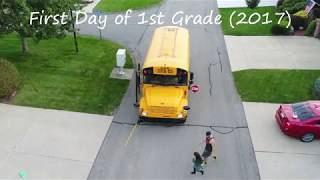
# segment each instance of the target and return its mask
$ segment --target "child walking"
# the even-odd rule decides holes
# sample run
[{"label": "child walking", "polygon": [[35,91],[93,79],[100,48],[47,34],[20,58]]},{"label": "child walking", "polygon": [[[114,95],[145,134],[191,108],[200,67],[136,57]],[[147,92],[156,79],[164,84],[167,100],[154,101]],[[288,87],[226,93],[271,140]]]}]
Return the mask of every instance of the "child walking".
[{"label": "child walking", "polygon": [[194,157],[192,161],[193,161],[193,172],[190,173],[192,174],[196,174],[196,172],[200,172],[203,176],[204,172],[204,161],[198,152],[194,152]]},{"label": "child walking", "polygon": [[215,159],[216,159],[216,157],[213,153],[214,146],[215,144],[215,140],[213,136],[210,131],[207,131],[206,133],[205,144],[205,148],[202,154],[202,156],[204,159],[205,164],[207,164],[207,158],[211,156]]}]

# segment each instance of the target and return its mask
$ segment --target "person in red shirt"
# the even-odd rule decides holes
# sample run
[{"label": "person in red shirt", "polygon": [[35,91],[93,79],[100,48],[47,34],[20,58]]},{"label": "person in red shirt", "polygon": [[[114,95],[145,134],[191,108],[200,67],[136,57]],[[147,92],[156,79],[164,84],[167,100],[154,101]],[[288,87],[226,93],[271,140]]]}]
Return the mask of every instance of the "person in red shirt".
[{"label": "person in red shirt", "polygon": [[213,149],[215,144],[215,140],[213,136],[210,131],[207,131],[206,133],[205,144],[205,148],[202,154],[202,158],[203,157],[206,165],[207,161],[207,158],[211,156],[212,154],[213,156],[213,158],[216,159],[216,157],[217,156],[213,155]]}]

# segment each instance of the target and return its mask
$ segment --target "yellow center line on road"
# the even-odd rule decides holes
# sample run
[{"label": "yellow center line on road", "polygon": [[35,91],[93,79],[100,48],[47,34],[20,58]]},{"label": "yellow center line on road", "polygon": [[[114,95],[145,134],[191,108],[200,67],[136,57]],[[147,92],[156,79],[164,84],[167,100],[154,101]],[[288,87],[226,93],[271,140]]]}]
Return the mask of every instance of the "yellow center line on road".
[{"label": "yellow center line on road", "polygon": [[133,127],[127,139],[125,145],[124,143],[125,147],[129,144],[129,143],[136,129],[139,125],[137,122]]}]

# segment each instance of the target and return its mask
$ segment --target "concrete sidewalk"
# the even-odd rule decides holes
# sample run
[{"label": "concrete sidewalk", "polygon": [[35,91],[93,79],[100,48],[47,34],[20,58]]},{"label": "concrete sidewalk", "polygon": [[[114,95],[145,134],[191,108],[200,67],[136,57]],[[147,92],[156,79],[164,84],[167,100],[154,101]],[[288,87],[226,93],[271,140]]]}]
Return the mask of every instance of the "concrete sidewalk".
[{"label": "concrete sidewalk", "polygon": [[320,69],[320,41],[317,39],[308,37],[288,36],[225,36],[225,39],[232,69],[232,71],[236,71],[248,69]]},{"label": "concrete sidewalk", "polygon": [[250,132],[259,168],[260,174],[262,179],[320,179],[319,169],[320,167],[319,163],[320,159],[320,141],[318,140],[308,143],[304,143],[297,139],[289,137],[283,134],[276,123],[274,116],[275,112],[279,105],[278,104],[260,103],[248,103],[243,103]]},{"label": "concrete sidewalk", "polygon": [[68,179],[70,178],[83,179],[87,178],[95,158],[112,120],[112,117],[106,116],[55,110],[50,110],[34,108],[15,106],[4,104],[0,104],[0,179],[6,179],[19,178],[19,172],[23,171],[27,174],[26,178],[38,178],[45,179],[49,178]]},{"label": "concrete sidewalk", "polygon": [[91,13],[95,10],[94,9],[96,6],[101,0],[92,0],[94,1],[83,8],[83,11],[87,13]]}]

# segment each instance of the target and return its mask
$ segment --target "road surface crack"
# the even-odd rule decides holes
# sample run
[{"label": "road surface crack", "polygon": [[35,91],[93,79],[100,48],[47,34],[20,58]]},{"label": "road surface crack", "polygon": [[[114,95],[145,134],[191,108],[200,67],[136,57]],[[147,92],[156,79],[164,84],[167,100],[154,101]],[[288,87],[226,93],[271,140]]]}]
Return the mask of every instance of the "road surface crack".
[{"label": "road surface crack", "polygon": [[213,71],[215,66],[219,64],[220,66],[220,70],[222,73],[223,69],[222,70],[221,54],[219,49],[217,46],[217,52],[219,59],[219,61],[214,63],[210,63],[208,67],[209,85],[210,89],[209,87],[209,93],[211,97],[213,94],[213,88],[214,82],[212,77],[213,75]]},{"label": "road surface crack", "polygon": [[[136,126],[137,124],[140,126],[162,126],[171,127],[175,126],[190,127],[200,127],[209,128],[214,131],[220,134],[228,134],[233,132],[234,130],[239,129],[248,129],[248,126],[225,126],[213,125],[195,124],[186,124],[188,123],[182,124],[158,123],[145,123],[143,122],[137,123],[113,121],[112,123],[123,125],[125,125]],[[227,131],[222,131],[217,129],[227,129]]]}]

